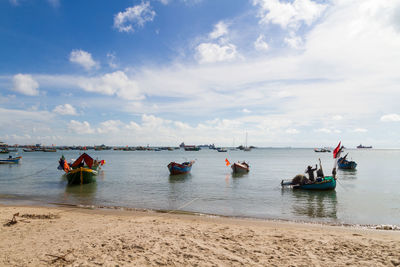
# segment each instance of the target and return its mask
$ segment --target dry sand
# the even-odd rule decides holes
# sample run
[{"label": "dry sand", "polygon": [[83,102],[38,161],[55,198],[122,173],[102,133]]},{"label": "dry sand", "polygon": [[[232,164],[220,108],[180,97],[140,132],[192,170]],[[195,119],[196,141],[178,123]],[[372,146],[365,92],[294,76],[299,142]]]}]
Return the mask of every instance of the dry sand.
[{"label": "dry sand", "polygon": [[[0,266],[44,266],[48,265],[65,266],[246,266],[400,266],[400,232],[310,224],[253,220],[144,212],[81,209],[73,208],[21,207],[0,206]],[[16,224],[4,226],[12,218],[14,213],[19,213]]]}]

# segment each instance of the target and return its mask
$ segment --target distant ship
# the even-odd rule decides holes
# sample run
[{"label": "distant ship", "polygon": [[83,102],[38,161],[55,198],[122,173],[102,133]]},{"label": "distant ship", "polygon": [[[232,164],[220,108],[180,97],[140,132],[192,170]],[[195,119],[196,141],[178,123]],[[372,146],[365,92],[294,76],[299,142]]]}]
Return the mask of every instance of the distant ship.
[{"label": "distant ship", "polygon": [[360,145],[356,147],[359,149],[370,149],[373,147],[371,146],[363,146],[361,143]]}]

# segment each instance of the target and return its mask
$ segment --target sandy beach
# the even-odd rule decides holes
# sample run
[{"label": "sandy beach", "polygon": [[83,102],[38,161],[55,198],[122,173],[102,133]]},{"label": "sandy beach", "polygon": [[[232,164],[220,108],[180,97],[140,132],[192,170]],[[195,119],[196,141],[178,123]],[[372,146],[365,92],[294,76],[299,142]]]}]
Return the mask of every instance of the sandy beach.
[{"label": "sandy beach", "polygon": [[[0,266],[119,266],[323,266],[400,266],[400,232],[336,226],[230,218],[149,212],[96,209],[0,206]],[[13,224],[9,222],[15,213],[17,223]]]}]

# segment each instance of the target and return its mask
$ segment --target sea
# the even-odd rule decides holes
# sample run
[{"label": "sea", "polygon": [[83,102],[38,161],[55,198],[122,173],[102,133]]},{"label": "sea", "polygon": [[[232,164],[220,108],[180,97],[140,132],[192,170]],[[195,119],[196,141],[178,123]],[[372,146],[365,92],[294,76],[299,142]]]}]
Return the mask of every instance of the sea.
[{"label": "sea", "polygon": [[[389,224],[400,225],[400,150],[360,149],[347,149],[343,152],[348,154],[348,159],[358,162],[357,169],[353,171],[339,170],[336,190],[313,192],[280,187],[282,179],[290,179],[299,174],[304,174],[306,166],[318,164],[320,158],[325,175],[330,174],[334,163],[332,153],[317,153],[311,148],[258,148],[247,152],[239,150],[229,150],[225,153],[206,148],[199,151],[169,150],[157,151],[120,151],[108,150],[98,151],[90,150],[86,151],[91,157],[107,161],[99,173],[96,183],[69,186],[62,171],[57,169],[59,159],[63,154],[68,161],[78,158],[82,151],[75,150],[51,152],[17,152],[22,158],[21,163],[14,165],[0,165],[0,204],[10,205],[73,205],[85,207],[100,207],[166,211],[174,211],[248,218],[284,220],[336,224],[367,225]],[[171,161],[181,162],[195,160],[190,175],[170,176],[167,166]],[[239,176],[233,175],[230,167],[225,164],[225,158],[231,163],[244,160],[250,164],[250,173]],[[8,155],[0,155],[2,159]]]}]

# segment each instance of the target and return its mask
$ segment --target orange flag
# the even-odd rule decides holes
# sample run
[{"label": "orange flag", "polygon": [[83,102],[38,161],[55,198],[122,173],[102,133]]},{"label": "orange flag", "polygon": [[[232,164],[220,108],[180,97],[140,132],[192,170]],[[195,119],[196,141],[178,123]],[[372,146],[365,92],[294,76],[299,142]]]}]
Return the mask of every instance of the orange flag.
[{"label": "orange flag", "polygon": [[227,158],[225,159],[226,165],[227,166],[231,165]]}]

